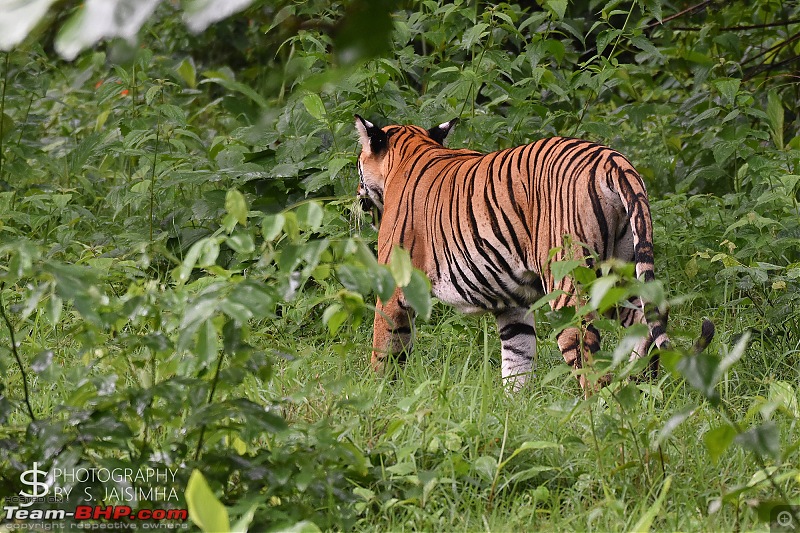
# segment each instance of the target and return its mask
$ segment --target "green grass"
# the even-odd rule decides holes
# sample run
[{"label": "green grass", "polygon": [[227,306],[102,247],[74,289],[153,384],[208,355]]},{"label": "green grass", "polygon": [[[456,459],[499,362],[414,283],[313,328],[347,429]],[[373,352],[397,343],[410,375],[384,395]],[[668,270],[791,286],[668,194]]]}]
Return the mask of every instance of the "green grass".
[{"label": "green grass", "polygon": [[[720,415],[676,377],[664,373],[656,383],[643,385],[621,402],[613,397],[625,384],[617,383],[585,402],[576,380],[568,373],[542,384],[543,376],[564,366],[556,347],[544,337],[540,343],[537,376],[520,394],[510,395],[501,387],[498,362],[499,344],[491,317],[463,317],[443,307],[431,323],[419,325],[414,354],[391,378],[373,376],[368,366],[370,329],[366,324],[337,342],[321,339],[312,353],[285,366],[277,379],[288,393],[294,386],[302,390],[303,407],[289,417],[309,421],[323,417],[339,428],[346,428],[343,437],[368,454],[372,467],[380,471],[380,482],[356,486],[361,513],[355,528],[367,531],[447,530],[462,531],[569,530],[594,531],[631,530],[642,520],[670,479],[669,490],[651,524],[654,530],[746,530],[764,528],[751,505],[777,496],[763,481],[738,497],[722,498],[752,481],[760,472],[749,453],[732,446],[716,463],[710,459],[701,440],[705,432],[723,423]],[[756,363],[763,354],[756,346],[722,384],[723,399],[738,414],[764,395],[773,377],[756,374],[764,368]],[[657,446],[656,441],[670,417],[692,405],[692,415]],[[779,418],[784,446],[798,441],[794,417]],[[796,450],[777,466],[776,473],[795,472]],[[537,444],[515,456],[498,471],[496,467],[527,442]],[[358,410],[330,407],[348,401],[367,404]],[[785,485],[797,495],[797,485],[784,479]],[[710,350],[725,351],[717,340]],[[339,384],[330,391],[325,383]]]}]

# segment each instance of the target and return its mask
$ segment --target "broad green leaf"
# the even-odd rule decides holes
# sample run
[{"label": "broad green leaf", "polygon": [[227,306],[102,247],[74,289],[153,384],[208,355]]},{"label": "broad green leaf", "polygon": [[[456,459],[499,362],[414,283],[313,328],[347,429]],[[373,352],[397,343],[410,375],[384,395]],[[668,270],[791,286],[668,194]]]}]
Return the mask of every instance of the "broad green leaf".
[{"label": "broad green leaf", "polygon": [[391,252],[388,265],[391,272],[397,285],[397,286],[404,287],[410,283],[413,268],[409,253],[399,246],[394,246]]},{"label": "broad green leaf", "polygon": [[776,460],[780,455],[780,433],[776,425],[773,421],[768,421],[763,424],[750,429],[736,436],[734,440],[738,444],[744,448],[762,457],[770,457]]},{"label": "broad green leaf", "polygon": [[193,89],[197,87],[197,81],[196,68],[192,57],[187,57],[176,67],[176,71],[180,77],[187,85],[189,87]]},{"label": "broad green leaf", "polygon": [[340,304],[336,303],[328,307],[323,313],[322,322],[326,325],[331,336],[335,335],[342,325],[347,319],[349,315],[348,313]]},{"label": "broad green leaf", "polygon": [[283,214],[279,213],[277,214],[269,215],[265,215],[262,220],[262,236],[267,242],[272,241],[282,232],[285,219]]},{"label": "broad green leaf", "polygon": [[524,451],[546,449],[558,448],[561,446],[557,443],[548,441],[525,441],[509,456],[500,465],[504,465],[512,459]]},{"label": "broad green leaf", "polygon": [[38,374],[42,373],[49,368],[52,362],[54,354],[53,350],[43,350],[36,355],[30,364],[31,370]]},{"label": "broad green leaf", "polygon": [[190,476],[186,489],[185,496],[190,518],[201,530],[207,533],[216,533],[230,530],[230,525],[228,512],[224,505],[219,501],[209,486],[205,478],[200,471],[195,469]]},{"label": "broad green leaf", "polygon": [[557,283],[567,276],[577,267],[583,264],[585,260],[579,259],[571,259],[573,260],[553,261],[551,264],[551,272],[556,283]]},{"label": "broad green leaf", "polygon": [[719,400],[719,395],[715,388],[717,381],[718,360],[706,352],[696,355],[688,355],[679,360],[676,366],[676,370],[682,374],[688,383],[710,401],[715,406]]},{"label": "broad green leaf", "polygon": [[276,298],[271,288],[256,280],[247,280],[237,284],[227,297],[227,300],[247,309],[254,319],[261,319],[273,316],[275,310]]},{"label": "broad green leaf", "polygon": [[0,140],[8,137],[13,130],[15,125],[14,121],[7,113],[2,113],[0,116]]},{"label": "broad green leaf", "polygon": [[479,23],[467,29],[462,38],[462,49],[469,50],[484,38],[489,33],[485,30],[489,29],[489,25],[485,23]]},{"label": "broad green leaf", "polygon": [[248,209],[246,200],[243,194],[236,189],[229,189],[226,194],[225,205],[226,211],[233,216],[240,225],[245,226],[247,225],[247,221]]},{"label": "broad green leaf", "polygon": [[407,301],[424,320],[428,320],[432,309],[431,294],[430,296],[431,287],[428,278],[420,271],[416,269],[412,271],[409,283],[402,288],[403,293]]},{"label": "broad green leaf", "polygon": [[0,50],[7,51],[20,44],[46,13],[55,0],[29,0],[25,1],[5,1],[0,9]]},{"label": "broad green leaf", "polygon": [[[231,533],[247,533],[249,527],[254,519],[255,513],[260,504],[259,502],[255,502],[232,526]],[[317,528],[314,533],[318,533],[319,529]],[[240,455],[245,454],[242,451]],[[309,531],[308,533],[313,533]]]},{"label": "broad green leaf", "polygon": [[716,464],[721,456],[730,446],[737,434],[735,429],[731,426],[726,424],[707,431],[703,436],[703,440],[710,457],[712,461]]},{"label": "broad green leaf", "polygon": [[197,338],[194,352],[202,361],[206,365],[215,359],[219,351],[219,343],[217,331],[212,319],[209,318],[202,323],[198,329]]},{"label": "broad green leaf", "polygon": [[173,278],[180,284],[185,283],[189,278],[193,269],[196,265],[198,260],[206,245],[207,239],[201,239],[192,245],[188,252],[184,257],[183,261],[173,272]]},{"label": "broad green leaf", "polygon": [[590,302],[589,304],[592,309],[598,309],[602,311],[609,306],[609,299],[613,299],[612,304],[617,302],[617,297],[625,293],[624,289],[618,290],[614,290],[620,278],[614,274],[610,274],[599,278],[591,285],[590,292]]},{"label": "broad green leaf", "polygon": [[255,244],[252,236],[247,231],[235,231],[233,234],[227,237],[226,242],[235,252],[245,254],[252,253],[255,249]]},{"label": "broad green leaf", "polygon": [[546,0],[545,5],[551,12],[555,14],[557,19],[559,20],[563,19],[565,14],[568,3],[568,0]]},{"label": "broad green leaf", "polygon": [[498,469],[497,461],[493,456],[483,455],[474,460],[474,468],[486,481],[493,481]]},{"label": "broad green leaf", "polygon": [[321,97],[315,93],[309,93],[303,97],[302,101],[309,114],[317,120],[322,120],[325,116],[327,112]]},{"label": "broad green leaf", "polygon": [[297,219],[300,229],[313,231],[318,229],[322,225],[324,213],[322,206],[317,201],[311,201],[300,205],[296,210]]},{"label": "broad green leaf", "polygon": [[800,411],[798,408],[798,400],[794,388],[790,383],[783,381],[770,382],[768,401],[794,418],[800,417]]},{"label": "broad green leaf", "polygon": [[768,123],[773,141],[778,149],[784,149],[784,110],[782,101],[776,91],[772,90],[768,92],[767,102],[767,111]]},{"label": "broad green leaf", "polygon": [[392,295],[396,287],[396,286],[393,276],[387,267],[383,265],[376,265],[368,271],[369,278],[371,283],[371,287],[382,301],[387,301]]},{"label": "broad green leaf", "polygon": [[349,290],[364,295],[368,294],[370,287],[367,273],[363,268],[350,264],[345,263],[340,265],[336,269],[337,277],[342,285]]},{"label": "broad green leaf", "polygon": [[736,100],[736,96],[738,93],[741,82],[741,80],[737,78],[730,78],[726,79],[720,79],[715,81],[714,84],[724,99],[726,105],[730,106],[734,104]]},{"label": "broad green leaf", "polygon": [[200,250],[197,260],[198,265],[203,268],[207,268],[215,265],[220,251],[220,245],[216,238],[205,238],[198,242]]}]

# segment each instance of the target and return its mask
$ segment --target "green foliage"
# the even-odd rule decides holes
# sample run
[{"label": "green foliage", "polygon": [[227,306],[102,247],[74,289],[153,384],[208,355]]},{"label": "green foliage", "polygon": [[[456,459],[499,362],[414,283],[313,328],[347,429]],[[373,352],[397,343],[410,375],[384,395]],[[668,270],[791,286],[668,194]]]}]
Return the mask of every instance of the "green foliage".
[{"label": "green foliage", "polygon": [[[36,460],[50,468],[173,468],[178,499],[166,505],[189,508],[194,525],[205,530],[438,529],[723,530],[755,528],[775,502],[798,502],[798,341],[800,329],[800,137],[796,107],[798,84],[787,74],[796,56],[797,5],[733,2],[704,11],[677,12],[662,2],[550,2],[535,6],[454,2],[226,2],[226,11],[212,11],[219,2],[115,2],[114,9],[131,8],[130,17],[98,23],[94,33],[79,31],[95,4],[31,2],[0,18],[0,47],[17,47],[0,56],[0,311],[0,478],[0,499],[17,495],[19,475]],[[461,317],[430,300],[428,281],[399,249],[385,266],[374,260],[375,235],[355,208],[356,111],[375,120],[431,125],[460,116],[450,144],[491,151],[555,134],[587,137],[618,148],[641,170],[651,191],[659,284],[641,284],[628,264],[599,264],[601,275],[572,259],[553,264],[557,277],[572,275],[581,289],[579,307],[550,313],[548,296],[534,306],[540,335],[537,377],[528,389],[509,399],[498,378],[499,341],[483,320]],[[652,384],[634,381],[647,362],[627,360],[644,331],[597,319],[605,343],[588,375],[593,380],[613,371],[612,384],[585,401],[553,342],[557,331],[627,302],[634,295],[671,310],[671,333],[677,349],[660,354],[668,372]],[[420,328],[414,355],[393,382],[373,378],[367,366],[374,298],[387,299],[398,289],[428,324]],[[715,319],[720,340],[699,356],[685,349],[704,315]],[[103,48],[77,53],[99,39],[135,35],[141,26],[139,47],[113,39]],[[196,36],[184,27],[197,28],[244,10]],[[76,57],[73,64],[54,58],[53,51]],[[89,488],[123,488],[112,481]]]}]

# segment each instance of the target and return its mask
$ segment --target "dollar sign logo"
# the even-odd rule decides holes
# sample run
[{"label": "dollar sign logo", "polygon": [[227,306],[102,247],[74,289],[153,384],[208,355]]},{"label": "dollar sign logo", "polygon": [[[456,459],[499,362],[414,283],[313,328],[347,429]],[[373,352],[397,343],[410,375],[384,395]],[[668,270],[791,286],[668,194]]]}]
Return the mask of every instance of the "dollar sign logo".
[{"label": "dollar sign logo", "polygon": [[[19,493],[21,496],[32,499],[36,499],[41,498],[47,495],[49,491],[48,485],[43,481],[39,481],[39,476],[42,475],[46,480],[47,472],[38,469],[38,463],[34,461],[32,469],[24,471],[20,474],[20,481],[27,486],[32,487],[32,493],[26,492],[22,489]],[[30,506],[34,501],[30,501],[26,504],[20,504],[23,506]]]}]

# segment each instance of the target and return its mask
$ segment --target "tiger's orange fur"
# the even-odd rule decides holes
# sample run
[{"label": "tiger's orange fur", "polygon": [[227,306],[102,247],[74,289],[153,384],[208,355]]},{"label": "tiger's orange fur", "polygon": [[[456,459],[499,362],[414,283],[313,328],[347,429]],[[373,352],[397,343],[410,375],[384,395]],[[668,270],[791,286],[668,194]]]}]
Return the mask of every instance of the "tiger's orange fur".
[{"label": "tiger's orange fur", "polygon": [[[388,126],[380,129],[357,115],[356,126],[362,147],[358,163],[360,180],[358,194],[364,207],[375,207],[382,217],[378,235],[378,261],[387,263],[393,247],[400,246],[409,251],[413,265],[431,278],[433,295],[465,312],[491,312],[496,316],[502,347],[502,374],[514,390],[523,386],[530,372],[536,345],[534,322],[528,307],[543,295],[558,290],[564,292],[551,302],[553,310],[576,304],[575,288],[569,276],[556,282],[549,269],[550,262],[576,253],[591,263],[590,251],[601,260],[615,258],[635,263],[637,276],[647,282],[654,279],[652,222],[647,194],[641,177],[626,158],[612,149],[585,140],[557,137],[489,154],[445,148],[442,144],[456,120],[426,130],[417,126]],[[377,303],[374,324],[372,367],[381,371],[387,356],[407,353],[410,349],[414,314],[398,288],[389,300]],[[599,333],[589,323],[582,328],[567,328],[556,339],[565,361],[576,369],[587,365],[599,347]],[[636,306],[622,308],[619,318],[623,324],[646,323],[650,334],[635,348],[633,356],[646,356],[652,343],[661,348],[668,344],[665,315],[648,322],[641,301],[635,301]],[[549,255],[553,248],[562,249],[553,259]],[[588,390],[589,384],[581,374],[581,385]]]}]

